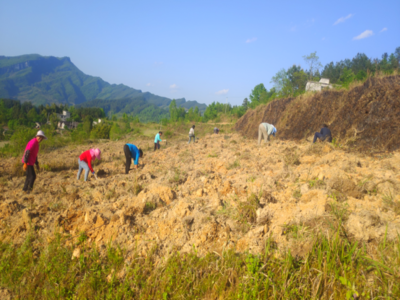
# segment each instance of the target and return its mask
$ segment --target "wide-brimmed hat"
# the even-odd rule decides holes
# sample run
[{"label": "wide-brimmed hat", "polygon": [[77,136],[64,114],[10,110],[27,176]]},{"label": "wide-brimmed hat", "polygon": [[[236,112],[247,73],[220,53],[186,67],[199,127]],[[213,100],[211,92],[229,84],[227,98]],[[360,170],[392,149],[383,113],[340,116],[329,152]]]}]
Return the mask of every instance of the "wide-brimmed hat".
[{"label": "wide-brimmed hat", "polygon": [[37,136],[43,137],[46,141],[47,139],[47,138],[42,130],[39,130],[36,135]]}]

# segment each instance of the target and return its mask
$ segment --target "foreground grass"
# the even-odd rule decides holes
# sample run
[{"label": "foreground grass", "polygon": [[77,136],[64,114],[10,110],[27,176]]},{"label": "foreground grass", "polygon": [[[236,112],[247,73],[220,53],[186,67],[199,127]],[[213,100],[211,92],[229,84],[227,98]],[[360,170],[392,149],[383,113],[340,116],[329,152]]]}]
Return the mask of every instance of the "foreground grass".
[{"label": "foreground grass", "polygon": [[85,238],[79,239],[82,254],[72,261],[73,248],[63,246],[63,241],[59,235],[47,246],[36,246],[38,241],[30,235],[20,247],[9,244],[0,244],[0,287],[7,289],[14,299],[187,299],[373,299],[377,298],[400,299],[400,241],[388,243],[384,241],[374,249],[376,259],[371,259],[367,252],[366,246],[348,241],[337,234],[331,238],[318,234],[313,243],[312,250],[303,258],[292,257],[290,251],[281,252],[275,248],[271,238],[266,241],[263,255],[240,254],[228,250],[221,254],[211,253],[203,257],[196,256],[196,251],[186,254],[176,253],[166,260],[157,258],[157,246],[145,258],[135,255],[130,263],[124,260],[124,251],[118,248],[109,247],[102,256],[94,247],[86,248]]}]

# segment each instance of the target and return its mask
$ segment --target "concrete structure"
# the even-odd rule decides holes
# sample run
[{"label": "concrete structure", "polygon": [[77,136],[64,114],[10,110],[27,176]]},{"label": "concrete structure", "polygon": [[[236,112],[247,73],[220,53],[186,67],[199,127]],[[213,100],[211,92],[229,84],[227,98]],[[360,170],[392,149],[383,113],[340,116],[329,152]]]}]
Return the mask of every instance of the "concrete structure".
[{"label": "concrete structure", "polygon": [[59,121],[57,125],[58,128],[61,129],[67,129],[65,128],[72,129],[76,129],[79,123],[80,122],[68,121]]},{"label": "concrete structure", "polygon": [[103,121],[100,119],[97,120],[99,121],[93,121],[93,126],[101,123]]},{"label": "concrete structure", "polygon": [[319,82],[313,81],[309,81],[307,82],[305,90],[308,91],[320,91],[327,88],[331,89],[334,87],[330,84],[330,80],[325,78],[321,78]]},{"label": "concrete structure", "polygon": [[67,118],[68,120],[71,116],[70,112],[66,111],[63,111],[62,114],[57,114],[58,118],[62,121],[67,121]]}]

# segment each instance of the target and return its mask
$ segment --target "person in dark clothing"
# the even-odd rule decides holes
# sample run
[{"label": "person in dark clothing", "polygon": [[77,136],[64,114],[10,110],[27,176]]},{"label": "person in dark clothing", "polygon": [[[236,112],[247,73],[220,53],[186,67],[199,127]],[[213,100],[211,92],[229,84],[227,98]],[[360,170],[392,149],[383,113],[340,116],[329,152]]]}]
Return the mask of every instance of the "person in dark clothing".
[{"label": "person in dark clothing", "polygon": [[320,139],[320,141],[325,141],[326,139],[329,143],[330,142],[332,141],[332,137],[331,132],[327,125],[325,124],[323,124],[323,126],[320,132],[316,132],[314,136],[313,143],[314,143],[318,140],[316,139]]},{"label": "person in dark clothing", "polygon": [[137,148],[135,145],[131,144],[125,144],[124,147],[124,151],[126,159],[125,169],[125,173],[128,174],[130,169],[131,161],[131,159],[134,159],[134,165],[138,168],[139,157],[143,157],[143,152],[142,150]]}]

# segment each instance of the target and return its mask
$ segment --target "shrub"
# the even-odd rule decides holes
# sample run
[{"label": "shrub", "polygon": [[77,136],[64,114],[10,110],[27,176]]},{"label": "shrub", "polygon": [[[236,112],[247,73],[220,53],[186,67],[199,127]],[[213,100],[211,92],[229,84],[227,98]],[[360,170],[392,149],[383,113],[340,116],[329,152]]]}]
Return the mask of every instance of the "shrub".
[{"label": "shrub", "polygon": [[105,123],[100,123],[93,128],[91,132],[90,137],[94,139],[109,139],[110,135],[111,126]]}]

